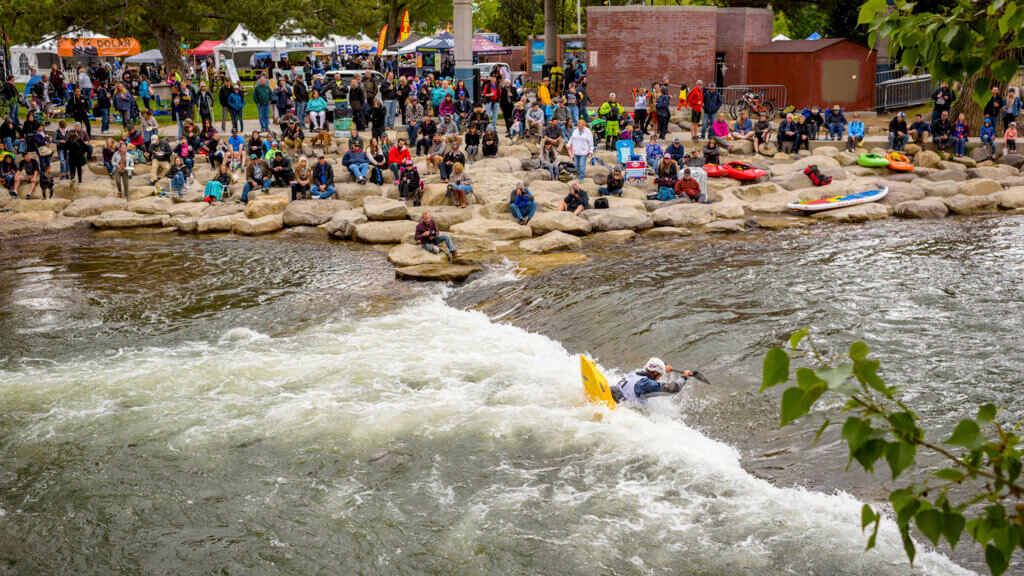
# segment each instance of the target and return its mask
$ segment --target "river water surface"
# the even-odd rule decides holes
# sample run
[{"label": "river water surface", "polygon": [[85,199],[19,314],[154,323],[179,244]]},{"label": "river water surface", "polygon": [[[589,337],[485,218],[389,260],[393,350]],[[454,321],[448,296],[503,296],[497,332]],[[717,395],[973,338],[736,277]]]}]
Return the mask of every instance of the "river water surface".
[{"label": "river water surface", "polygon": [[[1024,219],[997,217],[909,225],[895,222],[716,238],[638,242],[593,252],[584,263],[522,280],[501,269],[454,289],[395,283],[381,251],[313,241],[87,236],[3,247],[0,273],[0,572],[16,574],[769,574],[967,574],[982,567],[969,551],[925,551],[910,568],[892,523],[884,524],[877,549],[865,554],[859,523],[860,504],[884,498],[885,478],[843,473],[846,456],[831,434],[812,447],[813,424],[776,430],[778,394],[756,395],[763,352],[795,329],[812,323],[823,347],[837,350],[862,337],[881,359],[888,382],[900,384],[931,430],[943,431],[980,401],[996,401],[1013,421],[1022,417],[1024,299],[1018,287],[1024,267]],[[701,369],[715,384],[694,384],[678,397],[655,399],[647,412],[625,409],[594,419],[595,409],[581,404],[577,353],[594,355],[612,380],[656,353],[675,366]]]}]

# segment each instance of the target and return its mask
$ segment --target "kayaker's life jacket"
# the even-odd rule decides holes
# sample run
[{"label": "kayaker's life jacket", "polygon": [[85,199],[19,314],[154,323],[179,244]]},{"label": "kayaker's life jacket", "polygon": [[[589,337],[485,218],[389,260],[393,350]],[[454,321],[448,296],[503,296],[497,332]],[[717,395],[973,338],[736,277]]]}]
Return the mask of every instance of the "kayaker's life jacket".
[{"label": "kayaker's life jacket", "polygon": [[628,374],[618,382],[618,386],[623,395],[625,401],[638,402],[641,404],[646,404],[646,398],[638,397],[635,390],[636,384],[648,378],[645,374],[638,372],[633,372]]},{"label": "kayaker's life jacket", "polygon": [[816,165],[809,165],[804,170],[804,174],[808,176],[812,183],[817,186],[829,185],[832,181],[832,177],[828,175],[821,173]]}]

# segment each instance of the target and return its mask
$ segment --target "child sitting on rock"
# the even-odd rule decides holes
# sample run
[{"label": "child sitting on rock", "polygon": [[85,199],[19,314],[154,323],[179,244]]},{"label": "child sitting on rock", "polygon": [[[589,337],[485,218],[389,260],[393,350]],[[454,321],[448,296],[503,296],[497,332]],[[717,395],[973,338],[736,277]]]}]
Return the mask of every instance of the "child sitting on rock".
[{"label": "child sitting on rock", "polygon": [[400,197],[404,200],[411,200],[414,206],[419,206],[424,186],[417,169],[411,160],[405,160],[400,170],[398,190]]}]

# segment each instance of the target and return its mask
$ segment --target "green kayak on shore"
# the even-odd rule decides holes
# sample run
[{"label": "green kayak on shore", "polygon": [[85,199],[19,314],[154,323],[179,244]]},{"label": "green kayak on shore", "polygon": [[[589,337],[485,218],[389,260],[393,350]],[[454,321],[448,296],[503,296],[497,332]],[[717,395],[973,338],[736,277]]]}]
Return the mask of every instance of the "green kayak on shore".
[{"label": "green kayak on shore", "polygon": [[890,163],[888,159],[881,155],[873,153],[867,153],[857,156],[856,163],[862,166],[869,167],[888,167]]}]

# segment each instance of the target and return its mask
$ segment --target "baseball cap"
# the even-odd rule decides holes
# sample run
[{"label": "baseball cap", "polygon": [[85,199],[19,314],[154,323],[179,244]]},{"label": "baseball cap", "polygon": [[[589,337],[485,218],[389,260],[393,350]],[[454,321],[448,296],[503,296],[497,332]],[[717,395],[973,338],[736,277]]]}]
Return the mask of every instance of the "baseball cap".
[{"label": "baseball cap", "polygon": [[322,151],[317,154],[317,158],[320,159],[324,159],[325,157]]},{"label": "baseball cap", "polygon": [[250,154],[250,159],[256,159],[259,157],[255,154]]},{"label": "baseball cap", "polygon": [[680,143],[680,139],[677,137],[675,138],[674,138],[673,142],[676,143]]},{"label": "baseball cap", "polygon": [[710,82],[709,85],[709,87],[715,87],[716,85],[716,83],[714,82]]},{"label": "baseball cap", "polygon": [[703,83],[703,81],[701,80],[697,80],[697,85],[702,85]]},{"label": "baseball cap", "polygon": [[617,95],[613,92],[609,94],[610,99],[611,98],[615,98],[616,96]]}]

